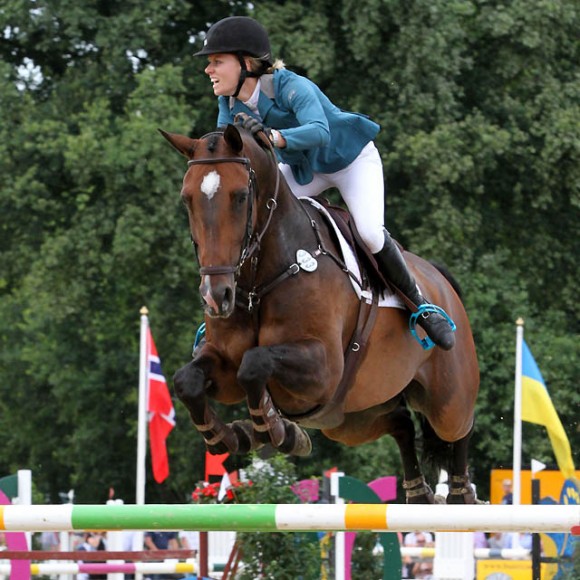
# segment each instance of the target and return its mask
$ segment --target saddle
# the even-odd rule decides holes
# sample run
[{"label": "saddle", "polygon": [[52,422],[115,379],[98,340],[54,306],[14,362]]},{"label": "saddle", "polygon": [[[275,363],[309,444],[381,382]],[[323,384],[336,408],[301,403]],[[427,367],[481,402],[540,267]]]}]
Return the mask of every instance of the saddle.
[{"label": "saddle", "polygon": [[[315,199],[328,213],[353,251],[359,267],[363,280],[371,289],[375,293],[381,294],[386,291],[397,294],[406,302],[407,298],[387,279],[383,276],[373,255],[366,245],[363,241],[360,235],[353,219],[349,212],[342,207],[331,204],[328,199],[321,197],[315,197]],[[328,218],[322,211],[321,214],[327,222]],[[404,250],[400,244],[396,242],[400,249]]]}]

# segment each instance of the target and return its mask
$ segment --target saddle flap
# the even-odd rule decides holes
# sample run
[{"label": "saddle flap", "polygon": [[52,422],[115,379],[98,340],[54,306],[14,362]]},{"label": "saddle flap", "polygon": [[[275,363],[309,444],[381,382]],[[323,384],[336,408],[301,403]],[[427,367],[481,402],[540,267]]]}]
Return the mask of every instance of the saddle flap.
[{"label": "saddle flap", "polygon": [[[316,199],[328,212],[349,245],[353,250],[362,275],[366,276],[369,286],[376,292],[380,294],[385,290],[396,293],[396,289],[383,276],[373,255],[363,241],[349,212],[343,208],[332,204],[325,197],[317,197]],[[322,213],[325,219],[328,218]]]}]

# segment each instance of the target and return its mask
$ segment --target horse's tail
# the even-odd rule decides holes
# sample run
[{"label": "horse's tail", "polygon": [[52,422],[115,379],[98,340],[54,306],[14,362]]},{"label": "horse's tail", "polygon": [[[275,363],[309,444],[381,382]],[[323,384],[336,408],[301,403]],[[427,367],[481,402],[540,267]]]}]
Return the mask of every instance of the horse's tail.
[{"label": "horse's tail", "polygon": [[430,263],[443,275],[450,284],[462,302],[463,302],[463,292],[461,287],[457,279],[453,276],[449,270],[445,265],[431,261]]}]

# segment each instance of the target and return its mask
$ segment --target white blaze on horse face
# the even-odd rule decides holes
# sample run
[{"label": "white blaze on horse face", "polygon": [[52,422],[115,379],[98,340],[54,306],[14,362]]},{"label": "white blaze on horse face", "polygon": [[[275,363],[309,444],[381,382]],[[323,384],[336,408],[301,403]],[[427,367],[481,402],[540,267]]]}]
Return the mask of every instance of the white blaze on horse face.
[{"label": "white blaze on horse face", "polygon": [[207,275],[202,277],[202,283],[200,289],[202,296],[203,300],[212,308],[215,313],[219,312],[219,307],[213,297],[212,292],[211,281],[211,277]]},{"label": "white blaze on horse face", "polygon": [[203,179],[200,187],[202,192],[206,195],[209,200],[211,200],[219,188],[220,186],[220,175],[214,170],[205,175]]}]

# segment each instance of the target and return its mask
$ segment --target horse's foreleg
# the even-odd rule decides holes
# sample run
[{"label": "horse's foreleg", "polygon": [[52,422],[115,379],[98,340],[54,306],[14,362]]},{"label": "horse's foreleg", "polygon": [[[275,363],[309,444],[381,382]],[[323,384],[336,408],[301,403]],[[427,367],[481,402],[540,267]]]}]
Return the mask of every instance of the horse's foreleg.
[{"label": "horse's foreleg", "polygon": [[294,423],[281,417],[266,387],[269,380],[273,379],[283,384],[294,393],[299,394],[301,390],[309,386],[314,389],[324,384],[325,358],[322,346],[313,341],[309,342],[253,348],[245,353],[237,376],[239,384],[246,390],[249,409],[256,439],[264,443],[269,442],[280,451],[293,455],[305,456],[310,454],[312,448],[309,436],[304,430]]},{"label": "horse's foreleg", "polygon": [[208,451],[213,454],[230,453],[245,453],[253,446],[248,433],[238,426],[234,427],[224,424],[212,408],[206,395],[206,387],[208,380],[202,367],[194,360],[177,371],[174,376],[174,385],[177,396],[187,409],[194,425],[204,438]]},{"label": "horse's foreleg", "polygon": [[388,432],[395,440],[399,448],[403,466],[404,478],[403,486],[405,490],[407,503],[434,503],[434,496],[430,487],[426,482],[421,469],[416,450],[415,443],[415,427],[410,412],[404,404],[401,404],[392,412],[385,416],[388,427]]}]

